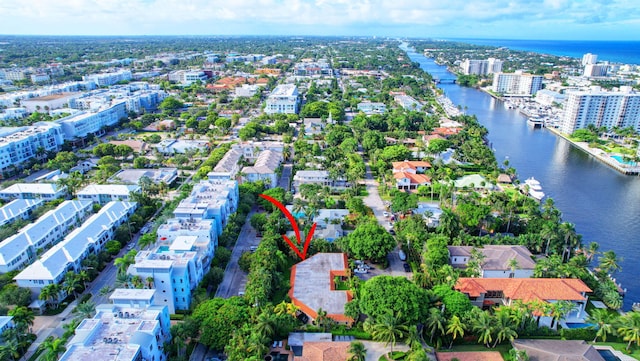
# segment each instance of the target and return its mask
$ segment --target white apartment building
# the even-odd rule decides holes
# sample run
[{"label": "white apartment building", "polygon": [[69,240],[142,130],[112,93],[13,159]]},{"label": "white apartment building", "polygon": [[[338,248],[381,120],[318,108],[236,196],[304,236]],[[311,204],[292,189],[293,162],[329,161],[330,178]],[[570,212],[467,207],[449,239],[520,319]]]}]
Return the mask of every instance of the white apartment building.
[{"label": "white apartment building", "polygon": [[597,127],[605,127],[609,129],[615,126],[622,128],[631,127],[636,131],[640,131],[640,94],[625,86],[616,92],[604,91],[599,87],[593,87],[587,91],[572,91],[567,93],[567,99],[563,114],[560,128],[563,133],[570,134],[576,130],[584,128],[591,124]]},{"label": "white apartment building", "polygon": [[566,98],[566,94],[561,94],[557,92],[546,89],[542,89],[537,92],[535,98],[535,102],[542,105],[547,106],[551,106],[555,103],[564,104]]},{"label": "white apartment building", "polygon": [[202,181],[194,185],[191,195],[180,202],[174,211],[174,216],[179,219],[210,219],[214,220],[215,228],[219,236],[228,222],[228,217],[237,210],[239,196],[238,183],[234,180],[227,180],[223,181],[212,179],[206,181]]},{"label": "white apartment building", "polygon": [[13,199],[42,199],[46,201],[50,201],[56,199],[65,197],[67,193],[67,187],[65,186],[61,187],[53,183],[16,183],[0,191],[0,199],[8,200]]},{"label": "white apartment building", "polygon": [[134,276],[138,276],[145,280],[152,277],[155,290],[155,305],[167,307],[170,313],[175,313],[176,310],[188,310],[191,304],[191,294],[201,280],[204,274],[203,266],[197,252],[189,250],[196,237],[192,236],[181,236],[176,239],[168,249],[160,247],[153,251],[140,251],[135,258],[135,263],[129,266],[128,273]]},{"label": "white apartment building", "polygon": [[604,64],[587,64],[584,68],[583,76],[588,77],[600,77],[605,76],[607,75],[608,65]]},{"label": "white apartment building", "polygon": [[331,186],[333,182],[332,181],[329,176],[329,172],[324,170],[300,170],[296,172],[293,178],[293,186],[298,192],[301,184],[318,184],[324,186]]},{"label": "white apartment building", "polygon": [[253,166],[247,166],[242,169],[241,173],[243,173],[243,179],[250,182],[263,181],[267,188],[273,188],[278,186],[278,175],[276,171],[283,160],[282,153],[269,150],[265,150],[260,153]]},{"label": "white apartment building", "polygon": [[188,86],[195,82],[200,81],[204,83],[208,79],[206,74],[202,71],[195,71],[180,70],[173,72],[168,75],[168,80]]},{"label": "white apartment building", "polygon": [[585,66],[589,64],[595,64],[597,63],[598,55],[589,53],[587,53],[583,55],[582,60],[582,65]]},{"label": "white apartment building", "polygon": [[126,106],[126,102],[121,101],[114,103],[110,106],[94,111],[83,111],[55,121],[57,123],[62,125],[62,129],[65,139],[70,139],[86,137],[90,133],[97,133],[105,127],[115,125],[122,119],[127,117]]},{"label": "white apartment building", "polygon": [[112,201],[131,201],[131,193],[140,193],[142,188],[138,185],[108,184],[102,185],[92,184],[87,186],[83,189],[77,192],[78,199],[92,202],[103,205]]},{"label": "white apartment building", "polygon": [[27,267],[14,278],[19,286],[29,288],[35,298],[39,295],[42,288],[49,284],[62,282],[66,272],[79,272],[81,268],[81,262],[90,254],[96,254],[100,252],[108,241],[112,239],[117,228],[131,217],[138,204],[134,202],[110,202],[97,213],[93,215],[80,227],[75,229],[60,242],[47,251],[37,260]]},{"label": "white apartment building", "polygon": [[0,172],[4,172],[40,155],[38,151],[58,151],[64,141],[61,125],[51,122],[39,122],[31,126],[15,128],[0,128]]},{"label": "white apartment building", "polygon": [[299,110],[298,88],[293,84],[284,84],[282,85],[278,85],[270,94],[266,101],[265,113],[270,114],[297,114]]},{"label": "white apartment building", "polygon": [[502,72],[503,61],[494,58],[490,58],[486,60],[466,59],[460,66],[464,75],[484,75],[498,73]]},{"label": "white apartment building", "polygon": [[99,87],[113,85],[121,81],[128,81],[132,79],[132,74],[130,70],[121,70],[121,71],[106,73],[87,75],[89,76],[83,76],[83,81],[87,81],[95,83]]},{"label": "white apartment building", "polygon": [[0,69],[0,79],[3,79],[15,81],[23,80],[26,78],[27,72],[26,70],[22,69]]},{"label": "white apartment building", "polygon": [[237,143],[231,146],[231,149],[236,149],[242,152],[242,157],[246,160],[250,162],[255,162],[259,156],[263,151],[268,150],[276,152],[283,153],[284,147],[284,143],[275,141],[249,141],[245,142]]},{"label": "white apartment building", "polygon": [[0,242],[0,273],[4,273],[19,269],[31,263],[35,258],[39,250],[55,244],[59,242],[76,227],[79,226],[92,211],[92,203],[85,201],[63,201],[56,209],[50,210],[33,223],[28,225],[22,229],[16,234]]},{"label": "white apartment building", "polygon": [[115,299],[113,304],[103,304],[96,307],[96,314],[92,319],[83,319],[76,328],[74,337],[68,342],[66,351],[58,361],[167,361],[167,356],[163,349],[164,343],[171,340],[169,309],[165,307],[150,305],[151,301],[143,291],[149,290],[125,290],[137,300],[134,307],[115,303],[120,299]]},{"label": "white apartment building", "polygon": [[42,83],[50,81],[50,77],[48,74],[44,73],[35,73],[37,74],[32,74],[30,77],[32,83],[36,84],[38,83]]},{"label": "white apartment building", "polygon": [[0,111],[0,120],[4,120],[21,119],[27,116],[27,111],[25,108],[17,107],[13,107],[11,108],[7,108]]},{"label": "white apartment building", "polygon": [[28,219],[34,210],[44,204],[44,200],[40,199],[16,199],[1,207],[0,208],[0,226],[6,225],[14,222],[19,219],[23,219],[24,220]]},{"label": "white apartment building", "polygon": [[543,76],[524,73],[521,71],[517,71],[514,73],[495,73],[493,80],[492,89],[494,92],[508,95],[532,95],[542,88],[542,84]]}]

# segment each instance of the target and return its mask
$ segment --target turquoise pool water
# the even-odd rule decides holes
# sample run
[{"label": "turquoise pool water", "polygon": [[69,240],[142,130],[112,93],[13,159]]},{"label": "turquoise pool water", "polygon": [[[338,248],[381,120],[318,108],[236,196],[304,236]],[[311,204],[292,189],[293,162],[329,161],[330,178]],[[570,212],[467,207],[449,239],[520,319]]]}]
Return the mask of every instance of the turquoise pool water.
[{"label": "turquoise pool water", "polygon": [[612,351],[606,350],[597,350],[603,358],[607,361],[620,361],[620,359],[611,352]]},{"label": "turquoise pool water", "polygon": [[567,328],[575,329],[576,328],[586,328],[592,326],[591,324],[585,323],[566,323]]},{"label": "turquoise pool water", "polygon": [[169,246],[161,246],[159,247],[158,248],[157,253],[159,253],[168,252],[169,250]]},{"label": "turquoise pool water", "polygon": [[636,163],[632,161],[628,161],[624,159],[624,157],[618,155],[614,155],[610,157],[614,159],[617,161],[617,162],[622,164],[629,165],[636,165]]}]

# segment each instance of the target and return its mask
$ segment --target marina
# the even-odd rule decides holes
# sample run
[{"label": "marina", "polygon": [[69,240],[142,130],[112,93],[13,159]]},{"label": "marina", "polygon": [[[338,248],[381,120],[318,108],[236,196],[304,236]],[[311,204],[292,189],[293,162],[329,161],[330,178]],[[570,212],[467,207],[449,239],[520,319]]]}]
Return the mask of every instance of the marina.
[{"label": "marina", "polygon": [[[508,158],[510,164],[518,173],[527,177],[534,176],[544,188],[545,197],[552,198],[556,207],[561,211],[563,220],[575,224],[576,231],[583,236],[582,243],[587,245],[591,242],[598,242],[601,250],[612,250],[618,255],[631,255],[640,253],[640,240],[636,236],[640,231],[640,223],[636,221],[640,210],[640,181],[635,177],[627,176],[613,167],[617,161],[608,156],[607,163],[589,153],[578,144],[572,144],[553,127],[547,126],[543,129],[535,129],[527,124],[527,117],[518,109],[506,109],[503,101],[486,92],[453,84],[440,84],[439,87],[454,104],[464,106],[466,114],[477,116],[479,122],[489,130],[488,138],[492,145],[498,162]],[[627,289],[623,309],[631,309],[633,302],[640,302],[640,279],[634,276],[640,272],[640,265],[629,256],[621,260],[622,271],[614,274],[618,284],[622,284]],[[444,66],[439,66],[421,54],[409,51],[410,58],[435,77],[445,78],[451,75]]]}]

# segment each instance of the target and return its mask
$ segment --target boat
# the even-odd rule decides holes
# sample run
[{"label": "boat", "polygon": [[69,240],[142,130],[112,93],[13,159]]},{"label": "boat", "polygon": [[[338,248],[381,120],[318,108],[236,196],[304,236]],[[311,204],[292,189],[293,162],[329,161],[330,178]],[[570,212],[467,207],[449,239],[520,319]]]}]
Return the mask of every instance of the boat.
[{"label": "boat", "polygon": [[513,109],[516,107],[509,101],[504,101],[503,104],[504,108],[507,109]]},{"label": "boat", "polygon": [[543,198],[544,198],[545,194],[542,190],[542,188],[539,181],[537,181],[534,177],[528,178],[530,179],[525,180],[525,186],[528,187],[528,194],[535,199],[539,201]]},{"label": "boat", "polygon": [[535,128],[542,128],[544,124],[544,120],[541,118],[535,118],[532,117],[528,118],[528,124],[534,127]]}]

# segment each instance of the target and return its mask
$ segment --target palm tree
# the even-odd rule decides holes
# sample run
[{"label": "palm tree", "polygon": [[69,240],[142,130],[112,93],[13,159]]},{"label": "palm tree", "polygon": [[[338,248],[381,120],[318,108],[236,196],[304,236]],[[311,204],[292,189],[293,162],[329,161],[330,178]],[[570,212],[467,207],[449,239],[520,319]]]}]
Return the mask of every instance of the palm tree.
[{"label": "palm tree", "polygon": [[298,310],[298,307],[292,303],[287,303],[289,302],[282,301],[282,302],[275,306],[274,308],[274,312],[276,315],[280,315],[287,314],[295,318]]},{"label": "palm tree", "polygon": [[254,327],[254,331],[262,338],[270,339],[274,336],[276,328],[275,319],[268,314],[268,313],[264,312],[259,315],[255,321]]},{"label": "palm tree", "polygon": [[9,311],[8,315],[13,317],[12,321],[19,333],[23,334],[26,333],[29,327],[33,326],[35,318],[34,314],[31,310],[24,306],[19,306]]},{"label": "palm tree", "polygon": [[600,336],[602,342],[606,342],[607,335],[612,334],[614,330],[613,325],[614,316],[606,309],[593,309],[585,321],[585,323],[590,324],[589,328],[597,330],[596,335],[593,341],[595,343]]},{"label": "palm tree", "polygon": [[572,311],[575,306],[571,301],[558,301],[550,304],[550,315],[552,318],[552,322],[550,328],[553,329],[558,321],[565,317],[568,313]]},{"label": "palm tree", "polygon": [[358,341],[352,341],[350,344],[348,351],[351,355],[351,356],[348,361],[365,361],[366,357],[366,351],[367,351],[362,342]]},{"label": "palm tree", "polygon": [[64,346],[64,340],[61,338],[55,338],[50,336],[43,342],[42,346],[45,351],[43,357],[45,361],[57,361],[59,354],[63,353],[66,349]]},{"label": "palm tree", "polygon": [[395,317],[390,311],[376,318],[370,325],[370,329],[373,340],[385,343],[385,347],[390,344],[390,353],[393,353],[393,348],[398,340],[399,341],[405,339],[408,332],[409,331],[406,323],[400,321],[400,313]]},{"label": "palm tree", "polygon": [[152,277],[147,277],[146,280],[146,285],[149,289],[153,289],[154,287],[154,278]]},{"label": "palm tree", "polygon": [[494,328],[493,321],[491,317],[488,312],[477,310],[472,317],[472,329],[477,335],[479,343],[483,343],[487,348],[493,340],[493,336]]},{"label": "palm tree", "polygon": [[624,338],[622,339],[629,342],[627,346],[626,349],[628,352],[632,343],[636,343],[636,345],[640,345],[640,313],[633,311],[627,313],[619,318],[618,321],[617,333]]},{"label": "palm tree", "polygon": [[63,288],[65,292],[74,294],[73,295],[76,300],[78,295],[77,292],[82,286],[81,281],[78,274],[71,272],[67,272],[65,275],[64,279]]},{"label": "palm tree", "polygon": [[59,295],[61,288],[59,284],[53,283],[43,287],[39,296],[39,300],[44,300],[51,303],[52,306],[55,306],[52,308],[57,308],[59,299]]},{"label": "palm tree", "polygon": [[436,348],[439,348],[440,336],[444,335],[445,331],[446,319],[442,313],[438,308],[433,307],[429,309],[427,320],[425,325],[426,329],[430,336],[430,343],[433,343],[434,338],[436,338],[437,342]]},{"label": "palm tree", "polygon": [[517,333],[514,328],[516,327],[513,322],[509,317],[507,313],[501,312],[503,313],[497,313],[494,319],[495,323],[494,328],[495,326],[496,336],[495,341],[493,345],[494,348],[499,343],[505,340],[513,341],[514,339],[518,337]]},{"label": "palm tree", "polygon": [[315,324],[323,329],[325,332],[331,327],[332,323],[332,319],[331,319],[327,316],[327,312],[325,311],[321,308],[319,308],[317,312],[317,316],[314,321]]},{"label": "palm tree", "polygon": [[0,346],[0,360],[18,360],[21,356],[19,344],[16,339],[7,339],[4,343],[4,345]]},{"label": "palm tree", "polygon": [[85,301],[76,306],[75,310],[72,312],[76,313],[83,319],[92,317],[95,311],[95,303],[91,301]]},{"label": "palm tree", "polygon": [[465,332],[466,326],[457,315],[453,315],[449,321],[448,321],[446,330],[446,334],[451,336],[452,340],[449,348],[451,348],[453,344],[458,337],[461,338],[463,337]]},{"label": "palm tree", "polygon": [[90,278],[89,274],[87,270],[83,269],[78,274],[78,279],[82,282],[83,286],[83,289],[86,289],[86,282],[90,280]]},{"label": "palm tree", "polygon": [[604,252],[600,258],[599,263],[599,269],[607,273],[613,273],[622,269],[619,263],[623,258],[618,258],[614,251],[610,250],[605,252]]},{"label": "palm tree", "polygon": [[115,283],[116,287],[123,287],[128,288],[128,286],[130,279],[130,275],[129,275],[125,273],[118,273],[117,275],[116,273],[116,278]]},{"label": "palm tree", "polygon": [[586,250],[583,251],[588,261],[591,262],[594,256],[598,254],[599,246],[600,245],[596,242],[591,242]]}]

